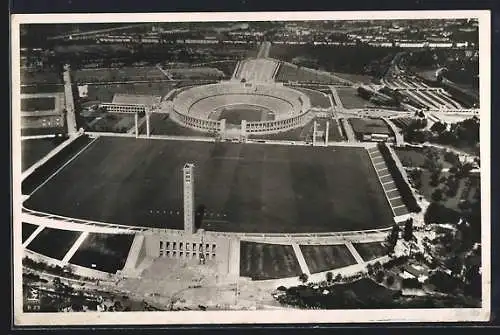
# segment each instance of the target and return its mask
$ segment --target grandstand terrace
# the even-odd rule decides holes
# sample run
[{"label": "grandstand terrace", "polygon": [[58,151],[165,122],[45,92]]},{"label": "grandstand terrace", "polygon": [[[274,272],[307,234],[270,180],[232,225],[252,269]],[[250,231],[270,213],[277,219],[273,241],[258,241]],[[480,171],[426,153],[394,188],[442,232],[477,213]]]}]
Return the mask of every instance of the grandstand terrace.
[{"label": "grandstand terrace", "polygon": [[260,59],[248,59],[243,61],[238,64],[238,67],[235,71],[234,78],[238,80],[243,80],[249,82],[272,82],[275,75],[278,70],[279,66],[279,62],[275,60],[259,58]]},{"label": "grandstand terrace", "polygon": [[[178,93],[173,100],[173,117],[185,126],[208,131],[223,131],[225,122],[221,118],[221,114],[224,109],[231,109],[236,114],[239,105],[244,111],[247,115],[252,106],[261,117],[253,117],[248,121],[244,130],[250,133],[259,133],[266,132],[273,133],[303,125],[308,121],[306,116],[311,107],[309,98],[302,92],[280,85],[271,85],[230,82],[225,83],[197,86]],[[268,115],[272,114],[271,121]]]}]

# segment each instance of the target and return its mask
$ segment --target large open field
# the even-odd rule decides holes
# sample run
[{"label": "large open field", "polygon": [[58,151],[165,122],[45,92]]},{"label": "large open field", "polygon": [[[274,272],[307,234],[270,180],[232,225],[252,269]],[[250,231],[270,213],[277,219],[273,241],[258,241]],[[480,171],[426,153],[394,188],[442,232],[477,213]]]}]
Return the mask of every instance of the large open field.
[{"label": "large open field", "polygon": [[388,254],[387,249],[382,243],[383,242],[369,242],[367,243],[358,243],[354,244],[355,249],[356,249],[364,261],[370,261]]},{"label": "large open field", "polygon": [[21,68],[20,81],[21,79],[21,84],[25,85],[38,84],[60,84],[64,81],[62,79],[62,75],[54,71],[29,71]]},{"label": "large open field", "polygon": [[73,80],[78,83],[106,82],[123,81],[132,81],[157,80],[166,79],[166,76],[157,67],[152,66],[148,67],[133,67],[111,68],[85,69],[73,71]]},{"label": "large open field", "polygon": [[[76,252],[71,259],[70,263],[96,269],[102,271],[112,273],[116,273],[117,270],[121,270],[124,266],[128,255],[129,250],[132,244],[134,236],[132,235],[122,235],[106,234],[90,233]],[[95,267],[92,266],[93,263]]]},{"label": "large open field", "polygon": [[313,147],[252,144],[218,143],[137,139],[131,138],[100,138],[33,194],[24,204],[28,208],[67,216],[136,226],[165,227],[180,229],[183,221],[181,168],[187,162],[195,163],[196,189],[195,198],[196,206],[203,206],[205,214],[201,224],[207,230],[259,232],[297,232],[357,230],[389,226],[392,222],[392,214],[365,149],[348,147]]},{"label": "large open field", "polygon": [[28,223],[23,222],[22,225],[22,242],[24,243],[38,227],[39,226]]},{"label": "large open field", "polygon": [[35,97],[33,98],[22,98],[21,101],[21,110],[25,112],[41,111],[45,111],[54,110],[55,108],[55,98],[53,97]]},{"label": "large open field", "polygon": [[81,232],[77,231],[72,231],[49,228],[47,227],[42,230],[31,242],[26,248],[46,256],[62,260],[67,252],[80,236]]},{"label": "large open field", "polygon": [[242,105],[227,106],[222,108],[219,115],[218,120],[226,119],[227,123],[235,125],[240,125],[243,119],[248,122],[257,121],[263,121],[274,120],[274,114],[269,110],[265,108],[257,106],[248,105],[240,104]]},{"label": "large open field", "polygon": [[307,95],[310,99],[312,108],[313,107],[324,108],[330,108],[331,106],[330,100],[327,95],[322,93],[322,92],[316,90],[305,88],[293,87],[294,89],[302,92]]},{"label": "large open field", "polygon": [[93,84],[88,86],[88,95],[89,99],[104,102],[112,102],[114,94],[120,93],[123,94],[140,94],[155,95],[164,97],[169,92],[176,87],[176,83],[165,81],[161,82],[137,83],[108,84]]},{"label": "large open field", "polygon": [[358,95],[357,90],[351,87],[337,87],[336,90],[339,96],[344,107],[348,109],[365,108],[371,108],[378,106],[374,104]]},{"label": "large open field", "polygon": [[22,171],[27,169],[38,161],[42,158],[52,150],[57,147],[61,140],[59,140],[56,138],[51,138],[47,139],[35,139],[23,140],[21,143],[21,163]]},{"label": "large open field", "polygon": [[240,276],[249,277],[255,280],[259,280],[274,279],[286,277],[293,277],[301,274],[300,266],[291,245],[282,245],[248,242],[242,241],[240,249]]},{"label": "large open field", "polygon": [[275,81],[289,82],[287,81],[296,82],[309,82],[329,84],[336,84],[343,83],[341,79],[327,72],[304,67],[298,67],[291,64],[286,63],[282,63],[276,75]]},{"label": "large open field", "polygon": [[304,256],[306,262],[311,273],[316,273],[330,270],[340,268],[351,265],[356,264],[356,260],[349,250],[343,243],[339,245],[301,245],[300,248]]}]

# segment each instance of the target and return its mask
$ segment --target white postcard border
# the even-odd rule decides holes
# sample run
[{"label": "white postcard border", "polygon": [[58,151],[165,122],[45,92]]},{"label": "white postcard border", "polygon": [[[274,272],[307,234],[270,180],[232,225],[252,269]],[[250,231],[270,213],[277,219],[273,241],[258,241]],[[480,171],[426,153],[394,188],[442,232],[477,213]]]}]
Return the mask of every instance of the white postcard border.
[{"label": "white postcard border", "polygon": [[[490,266],[490,129],[491,91],[490,85],[491,69],[491,41],[490,12],[485,10],[466,10],[464,11],[386,11],[306,12],[256,12],[158,13],[40,14],[15,14],[11,16],[12,112],[13,226],[13,319],[15,326],[34,325],[46,326],[57,325],[144,325],[209,324],[302,323],[400,322],[435,322],[488,321],[490,316],[491,271]],[[141,312],[33,313],[23,313],[22,308],[22,261],[23,249],[21,243],[21,194],[20,185],[21,175],[21,134],[20,117],[15,117],[14,111],[20,111],[20,62],[19,25],[27,23],[92,23],[135,22],[210,21],[214,22],[235,21],[275,21],[278,17],[280,21],[315,20],[346,20],[477,18],[479,23],[480,89],[481,196],[482,200],[481,212],[482,228],[482,277],[483,299],[481,308],[446,309],[346,310],[303,310],[225,311]]]}]

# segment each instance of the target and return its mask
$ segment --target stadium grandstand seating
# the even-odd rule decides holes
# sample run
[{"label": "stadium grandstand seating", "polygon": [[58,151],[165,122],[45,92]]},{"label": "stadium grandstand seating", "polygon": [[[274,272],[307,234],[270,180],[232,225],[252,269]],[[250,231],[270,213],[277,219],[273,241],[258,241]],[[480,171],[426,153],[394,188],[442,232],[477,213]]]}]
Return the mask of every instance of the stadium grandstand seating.
[{"label": "stadium grandstand seating", "polygon": [[222,84],[218,84],[199,86],[181,92],[175,97],[173,102],[177,111],[182,114],[202,118],[208,118],[209,113],[218,107],[233,104],[241,104],[256,105],[267,108],[274,112],[277,119],[285,118],[290,116],[297,115],[308,110],[310,105],[309,98],[302,93],[292,89],[280,86],[266,85],[246,85],[239,83],[226,83]]},{"label": "stadium grandstand seating", "polygon": [[235,78],[240,80],[260,82],[268,82],[272,81],[274,72],[279,65],[279,62],[269,59],[250,59],[252,60],[247,60],[241,63],[235,75]]}]

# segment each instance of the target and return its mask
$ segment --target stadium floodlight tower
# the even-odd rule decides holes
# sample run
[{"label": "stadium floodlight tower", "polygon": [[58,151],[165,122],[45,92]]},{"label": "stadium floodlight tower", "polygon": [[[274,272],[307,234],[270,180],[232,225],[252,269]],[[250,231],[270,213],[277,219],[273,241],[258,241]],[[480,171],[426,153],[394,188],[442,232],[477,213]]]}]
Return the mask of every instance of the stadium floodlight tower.
[{"label": "stadium floodlight tower", "polygon": [[183,168],[183,186],[184,208],[184,232],[190,234],[195,234],[196,230],[194,223],[194,176],[193,172],[194,164],[190,163],[186,163]]}]

